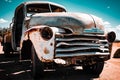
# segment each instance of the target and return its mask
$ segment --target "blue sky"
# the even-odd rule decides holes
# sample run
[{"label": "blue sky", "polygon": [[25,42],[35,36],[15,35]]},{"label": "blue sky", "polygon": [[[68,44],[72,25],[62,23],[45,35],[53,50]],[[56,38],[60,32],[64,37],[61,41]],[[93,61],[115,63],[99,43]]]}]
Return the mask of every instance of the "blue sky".
[{"label": "blue sky", "polygon": [[[112,24],[113,27],[119,25],[120,23],[120,0],[49,0],[47,1],[55,2],[62,5],[66,7],[66,9],[70,12],[82,12],[95,15],[101,18],[105,21],[107,21],[111,24]],[[21,3],[27,1],[33,1],[31,0],[0,0],[0,11],[1,9],[0,14],[0,27],[8,27],[10,22],[11,22],[12,18],[13,17],[15,8]],[[34,1],[36,0],[32,0]]]},{"label": "blue sky", "polygon": [[[119,29],[120,30],[120,0],[46,0],[44,1],[49,1],[57,3],[62,5],[66,7],[66,9],[70,12],[81,12],[95,15],[99,17],[104,21],[106,22],[104,23],[108,26],[106,27],[110,29],[107,30],[116,30],[116,28],[118,33],[119,32],[120,32],[119,30],[118,32]],[[27,1],[33,1],[31,0],[0,0],[0,27],[9,27],[10,22],[12,21],[12,16],[13,18],[15,8],[21,3]],[[34,1],[36,0],[34,0],[32,0]],[[43,1],[45,0],[41,0]],[[40,0],[37,0],[38,1]]]}]

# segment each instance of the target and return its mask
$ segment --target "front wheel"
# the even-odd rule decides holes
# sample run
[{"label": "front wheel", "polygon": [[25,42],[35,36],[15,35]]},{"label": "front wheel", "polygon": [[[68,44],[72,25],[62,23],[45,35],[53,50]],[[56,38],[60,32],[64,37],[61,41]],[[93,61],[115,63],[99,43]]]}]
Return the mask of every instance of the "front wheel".
[{"label": "front wheel", "polygon": [[11,43],[4,43],[4,44],[3,48],[4,54],[6,57],[10,55],[10,53],[12,50]]},{"label": "front wheel", "polygon": [[32,45],[31,51],[32,49],[31,53],[32,51],[32,67],[31,71],[32,71],[33,78],[39,78],[43,76],[44,70],[44,66],[43,62],[40,61],[37,55],[33,46]]},{"label": "front wheel", "polygon": [[102,71],[104,66],[104,62],[98,62],[92,65],[83,65],[83,70],[90,73],[97,75],[101,75],[100,74]]}]

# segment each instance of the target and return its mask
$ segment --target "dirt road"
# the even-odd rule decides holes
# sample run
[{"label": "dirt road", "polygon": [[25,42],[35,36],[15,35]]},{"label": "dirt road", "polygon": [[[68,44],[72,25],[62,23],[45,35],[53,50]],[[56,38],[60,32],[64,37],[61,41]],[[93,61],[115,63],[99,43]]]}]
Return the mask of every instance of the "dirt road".
[{"label": "dirt road", "polygon": [[[11,58],[5,58],[4,55],[0,55],[0,80],[33,80],[32,75],[31,77],[31,72],[30,67],[31,69],[30,62],[31,61],[27,61],[17,62],[18,58],[18,55],[11,56]],[[43,79],[37,79],[40,80],[92,80],[97,77],[94,75],[88,74],[84,72],[82,71],[84,70],[74,70],[70,68],[64,68],[66,69],[62,69],[59,71],[49,70],[51,71],[45,71],[45,75]]]},{"label": "dirt road", "polygon": [[[105,65],[103,70],[99,77],[97,76],[85,73],[82,69],[78,70],[74,70],[69,68],[70,69],[62,69],[60,72],[52,70],[53,71],[46,71],[45,73],[45,77],[42,79],[37,79],[40,80],[120,80],[120,58],[111,58],[111,59],[105,62]],[[24,61],[20,62],[18,61],[19,55],[13,55],[7,58],[2,54],[0,54],[0,80],[33,80],[33,79],[31,75],[31,70],[30,70],[31,68],[30,61]]]},{"label": "dirt road", "polygon": [[[63,69],[59,72],[51,70],[52,71],[46,71],[45,73],[45,77],[42,79],[37,79],[40,80],[120,80],[120,75],[119,77],[120,71],[120,59],[112,59],[106,62],[105,63],[104,69],[100,76],[99,77],[97,76],[85,73],[82,69],[78,70],[74,70],[70,68],[68,69]],[[4,55],[0,55],[0,80],[33,80],[32,75],[31,77],[31,72],[30,67],[31,69],[30,62],[30,61],[17,62],[18,58],[18,55],[11,56],[11,58],[5,58]]]},{"label": "dirt road", "polygon": [[104,69],[100,76],[100,80],[120,80],[120,59],[115,59],[113,58],[111,59],[105,63]]}]

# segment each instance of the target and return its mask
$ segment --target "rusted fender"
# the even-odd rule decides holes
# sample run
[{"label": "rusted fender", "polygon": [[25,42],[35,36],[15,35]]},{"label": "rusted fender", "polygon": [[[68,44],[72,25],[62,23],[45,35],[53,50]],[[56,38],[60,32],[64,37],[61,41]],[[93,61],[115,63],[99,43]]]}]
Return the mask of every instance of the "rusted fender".
[{"label": "rusted fender", "polygon": [[23,40],[25,40],[30,39],[35,49],[37,55],[40,60],[44,62],[49,62],[53,61],[54,55],[54,48],[55,40],[54,42],[55,37],[54,33],[55,35],[54,31],[53,34],[52,38],[48,40],[44,40],[41,35],[40,30],[45,27],[49,27],[48,26],[42,25],[39,26],[35,26],[29,29],[24,33],[24,37]]}]

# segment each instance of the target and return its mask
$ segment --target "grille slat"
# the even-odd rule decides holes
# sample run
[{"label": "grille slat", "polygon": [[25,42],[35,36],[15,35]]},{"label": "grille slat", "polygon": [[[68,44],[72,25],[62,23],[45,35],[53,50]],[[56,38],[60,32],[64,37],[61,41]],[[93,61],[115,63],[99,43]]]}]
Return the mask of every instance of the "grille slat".
[{"label": "grille slat", "polygon": [[103,36],[97,35],[93,35],[93,34],[91,35],[66,35],[62,36],[64,35],[60,36],[61,35],[57,36],[56,37],[56,46],[55,53],[56,51],[56,56],[59,55],[66,55],[71,56],[76,54],[77,55],[82,55],[82,54],[86,55],[87,52],[87,54],[90,53],[88,54],[95,53],[107,53],[109,52],[108,48],[108,44],[105,38],[105,36],[101,35]]},{"label": "grille slat", "polygon": [[[92,47],[93,46],[99,47],[99,46],[105,46],[105,45],[102,44],[92,43],[89,42],[89,43],[87,42],[85,43],[85,42],[59,42],[59,43],[57,43],[56,47],[60,47],[60,46],[67,46],[67,47],[71,47],[71,46],[78,46],[79,48],[80,46],[91,46]],[[107,46],[107,45],[106,46]]]},{"label": "grille slat", "polygon": [[96,41],[100,39],[90,38],[91,39],[85,38],[65,38],[67,39],[63,38],[57,38],[56,41],[81,41],[79,40],[83,41],[82,40],[86,41],[90,40],[88,41]]},{"label": "grille slat", "polygon": [[56,49],[56,52],[64,52],[62,53],[67,52],[82,51],[86,51],[84,50],[88,51],[93,50],[93,52],[96,51],[108,50],[108,49],[96,47],[79,47],[81,48],[75,47],[71,47],[73,48],[66,48],[62,49],[64,48],[59,49],[61,48]]},{"label": "grille slat", "polygon": [[85,55],[83,56],[87,55],[85,56],[92,55],[109,55],[109,53],[107,52],[105,52],[101,54],[101,52],[82,52],[82,54],[79,53],[81,52],[76,52],[72,53],[63,53],[65,54],[58,53],[57,52],[56,57],[71,57],[75,56],[73,57],[78,56],[82,56]]}]

